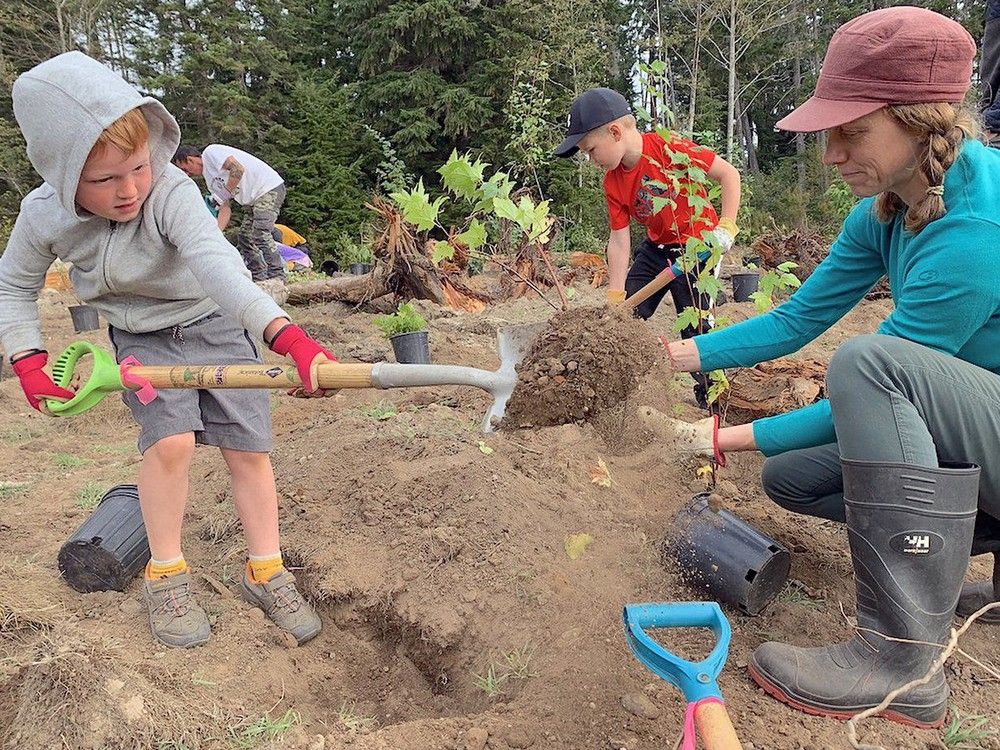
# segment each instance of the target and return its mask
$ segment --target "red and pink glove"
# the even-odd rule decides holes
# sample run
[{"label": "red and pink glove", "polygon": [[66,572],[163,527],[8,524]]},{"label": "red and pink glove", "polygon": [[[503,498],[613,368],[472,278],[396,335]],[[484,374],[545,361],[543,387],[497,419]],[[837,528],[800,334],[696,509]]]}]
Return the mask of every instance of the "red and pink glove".
[{"label": "red and pink glove", "polygon": [[41,398],[54,398],[61,401],[69,400],[76,396],[74,392],[56,385],[44,369],[47,363],[48,355],[46,351],[39,351],[33,354],[23,357],[12,363],[12,369],[18,377],[23,391],[29,403],[35,410],[42,411]]},{"label": "red and pink glove", "polygon": [[279,330],[269,344],[271,350],[283,356],[287,356],[293,360],[303,384],[302,395],[317,396],[333,395],[334,390],[324,391],[319,388],[315,373],[318,363],[326,360],[337,362],[336,357],[307,335],[304,330],[295,324],[289,323]]}]

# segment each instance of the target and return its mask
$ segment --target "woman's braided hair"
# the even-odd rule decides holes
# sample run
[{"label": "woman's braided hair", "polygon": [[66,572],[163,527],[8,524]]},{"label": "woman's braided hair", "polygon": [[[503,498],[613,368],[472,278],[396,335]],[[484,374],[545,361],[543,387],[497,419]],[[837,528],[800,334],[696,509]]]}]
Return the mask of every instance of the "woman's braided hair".
[{"label": "woman's braided hair", "polygon": [[911,232],[917,233],[928,224],[944,215],[946,211],[943,195],[944,174],[957,158],[963,141],[978,134],[977,120],[963,107],[945,103],[921,103],[905,105],[889,105],[885,110],[905,129],[916,136],[922,137],[919,148],[925,151],[919,167],[924,173],[928,181],[929,189],[922,199],[908,208],[894,192],[879,193],[875,205],[875,214],[880,221],[887,222],[893,219],[900,210],[906,209],[904,227]]}]

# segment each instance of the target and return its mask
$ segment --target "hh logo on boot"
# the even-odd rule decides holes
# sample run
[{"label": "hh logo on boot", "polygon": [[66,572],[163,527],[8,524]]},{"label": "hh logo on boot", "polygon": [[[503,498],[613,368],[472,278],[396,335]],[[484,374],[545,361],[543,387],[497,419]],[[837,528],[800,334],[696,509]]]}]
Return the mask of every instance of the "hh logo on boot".
[{"label": "hh logo on boot", "polygon": [[944,538],[935,533],[923,531],[911,531],[897,534],[890,538],[890,546],[894,551],[906,554],[930,556],[940,552],[944,545]]}]

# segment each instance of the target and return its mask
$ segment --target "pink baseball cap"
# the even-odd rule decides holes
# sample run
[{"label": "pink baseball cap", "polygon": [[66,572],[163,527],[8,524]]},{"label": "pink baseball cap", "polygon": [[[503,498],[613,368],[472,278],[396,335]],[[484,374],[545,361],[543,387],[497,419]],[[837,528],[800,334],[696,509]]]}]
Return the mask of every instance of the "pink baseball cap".
[{"label": "pink baseball cap", "polygon": [[777,129],[796,132],[814,132],[831,128],[850,122],[891,104],[946,102],[953,103],[961,102],[970,86],[976,46],[974,40],[961,24],[933,11],[909,6],[898,6],[864,14],[845,23],[834,33],[823,62],[814,95],[776,124]]}]

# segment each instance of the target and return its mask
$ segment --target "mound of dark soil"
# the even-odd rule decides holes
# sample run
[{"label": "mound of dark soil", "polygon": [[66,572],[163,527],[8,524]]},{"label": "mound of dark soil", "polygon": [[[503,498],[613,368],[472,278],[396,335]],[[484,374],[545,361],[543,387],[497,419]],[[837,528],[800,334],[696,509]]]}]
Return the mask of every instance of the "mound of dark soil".
[{"label": "mound of dark soil", "polygon": [[588,308],[563,312],[553,317],[548,328],[537,338],[518,370],[518,382],[508,404],[503,426],[510,429],[564,424],[591,420],[605,410],[622,402],[635,390],[640,380],[657,362],[661,351],[659,344],[644,322],[608,308]]}]

